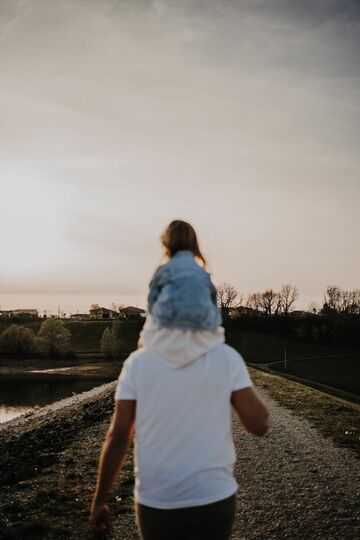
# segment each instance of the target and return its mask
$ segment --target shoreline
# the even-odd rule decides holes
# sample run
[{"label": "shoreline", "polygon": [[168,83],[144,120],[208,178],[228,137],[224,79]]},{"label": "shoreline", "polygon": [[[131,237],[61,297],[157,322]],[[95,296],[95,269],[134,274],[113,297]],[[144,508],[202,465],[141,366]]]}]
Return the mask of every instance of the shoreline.
[{"label": "shoreline", "polygon": [[[43,407],[37,411],[14,419],[0,425],[0,540],[39,539],[66,540],[70,538],[91,539],[96,537],[88,525],[88,510],[95,487],[99,456],[103,441],[113,413],[116,380],[78,395],[73,396]],[[118,505],[121,498],[121,509],[115,510],[123,516],[126,523],[129,518],[129,527],[132,522],[132,509],[133,473],[132,452],[130,452],[115,493],[122,496],[110,500],[110,505]]]},{"label": "shoreline", "polygon": [[110,417],[113,409],[113,395],[117,381],[113,381],[83,393],[72,396],[53,403],[0,424],[0,455],[2,456],[0,464],[0,487],[4,485],[11,485],[39,473],[43,467],[55,462],[59,453],[65,450],[75,436],[84,429],[100,421]]},{"label": "shoreline", "polygon": [[9,436],[11,431],[15,431],[21,427],[28,428],[28,430],[36,429],[40,424],[43,425],[42,418],[48,415],[49,423],[56,419],[56,413],[61,415],[64,411],[64,409],[81,406],[98,399],[103,396],[107,398],[110,391],[115,391],[116,381],[113,381],[94,388],[85,392],[65,398],[39,408],[39,409],[16,418],[0,424],[0,438],[6,437],[6,431],[9,431]]}]

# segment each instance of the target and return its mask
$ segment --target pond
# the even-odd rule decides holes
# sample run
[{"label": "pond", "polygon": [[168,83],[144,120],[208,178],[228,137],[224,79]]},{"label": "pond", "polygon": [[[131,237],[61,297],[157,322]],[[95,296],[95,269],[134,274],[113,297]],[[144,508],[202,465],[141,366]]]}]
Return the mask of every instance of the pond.
[{"label": "pond", "polygon": [[75,394],[79,394],[116,379],[119,373],[119,366],[99,364],[98,365],[42,370],[36,370],[16,372],[12,370],[1,373],[0,382],[0,423],[5,422],[26,413],[31,412],[39,408]]}]

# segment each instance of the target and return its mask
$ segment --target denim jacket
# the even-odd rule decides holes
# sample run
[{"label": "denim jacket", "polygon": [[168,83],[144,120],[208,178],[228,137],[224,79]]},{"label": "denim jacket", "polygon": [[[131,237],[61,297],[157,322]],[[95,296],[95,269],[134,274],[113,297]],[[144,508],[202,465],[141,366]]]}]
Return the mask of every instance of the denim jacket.
[{"label": "denim jacket", "polygon": [[185,330],[212,330],[221,324],[221,316],[216,301],[216,291],[208,272],[198,265],[191,251],[182,250],[176,253],[168,262],[157,269],[150,283],[148,298],[148,311],[160,326]]}]

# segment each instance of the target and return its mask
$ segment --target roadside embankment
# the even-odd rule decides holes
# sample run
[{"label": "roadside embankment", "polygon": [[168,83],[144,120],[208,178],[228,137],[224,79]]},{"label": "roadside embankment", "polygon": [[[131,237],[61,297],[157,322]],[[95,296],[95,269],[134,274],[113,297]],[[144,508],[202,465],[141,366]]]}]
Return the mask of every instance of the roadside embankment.
[{"label": "roadside embankment", "polygon": [[[40,470],[43,465],[48,465],[57,460],[57,455],[69,445],[80,430],[101,420],[110,415],[113,405],[113,394],[115,383],[109,383],[85,393],[61,400],[29,414],[23,415],[12,421],[0,425],[0,453],[1,457],[0,470],[0,485],[9,484],[21,481],[33,476],[35,472]],[[35,457],[37,462],[33,462]]]},{"label": "roadside embankment", "polygon": [[[306,540],[317,538],[356,538],[359,532],[357,519],[359,463],[354,454],[347,449],[335,447],[330,438],[339,446],[347,446],[359,453],[359,407],[297,383],[256,370],[251,370],[252,376],[272,411],[271,428],[269,434],[261,440],[246,434],[235,418],[234,423],[234,439],[238,460],[235,471],[239,485],[237,518],[234,527],[233,540],[252,539],[287,538]],[[112,413],[115,381],[87,392],[44,407],[37,412],[0,426],[0,540],[93,540],[98,537],[88,528],[88,511],[95,484],[99,454]],[[114,526],[113,539],[134,540],[138,538],[134,519],[133,496],[133,454],[131,450],[109,499]]]},{"label": "roadside embankment", "polygon": [[[47,406],[32,414],[20,417],[0,426],[0,539],[14,540],[61,539],[91,539],[95,536],[90,530],[87,522],[89,505],[95,484],[98,459],[102,443],[113,412],[113,400],[115,381],[84,393]],[[131,454],[125,465],[121,480],[117,485],[112,502],[118,505],[120,494],[122,500],[121,513],[132,507],[132,471]]]},{"label": "roadside embankment", "polygon": [[281,405],[293,411],[299,416],[307,420],[323,435],[332,439],[337,446],[348,448],[360,456],[360,404],[353,403],[300,383],[288,379],[279,374],[266,372],[257,368],[250,368],[250,374],[255,384],[264,388],[271,397]]}]

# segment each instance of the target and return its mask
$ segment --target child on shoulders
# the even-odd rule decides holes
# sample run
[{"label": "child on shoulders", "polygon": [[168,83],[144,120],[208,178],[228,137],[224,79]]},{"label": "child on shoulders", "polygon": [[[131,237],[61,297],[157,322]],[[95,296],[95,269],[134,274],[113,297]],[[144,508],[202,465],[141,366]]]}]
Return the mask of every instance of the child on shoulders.
[{"label": "child on shoulders", "polygon": [[206,269],[206,261],[200,250],[196,234],[192,226],[188,223],[181,220],[175,220],[167,227],[161,237],[161,241],[168,261],[157,269],[150,282],[148,298],[148,316],[140,337],[139,344],[152,351],[164,358],[174,367],[183,367],[211,349],[224,342],[224,330],[221,326],[221,317],[216,300],[216,290]]}]

